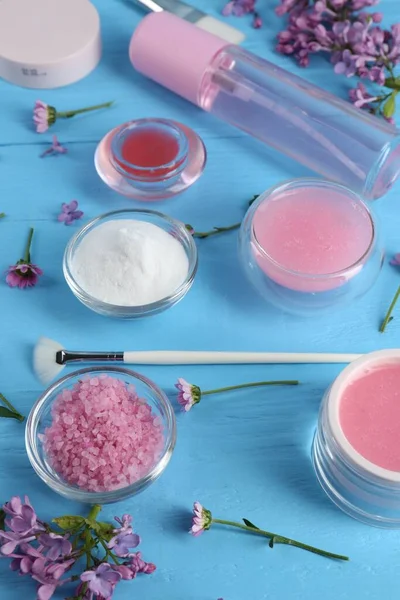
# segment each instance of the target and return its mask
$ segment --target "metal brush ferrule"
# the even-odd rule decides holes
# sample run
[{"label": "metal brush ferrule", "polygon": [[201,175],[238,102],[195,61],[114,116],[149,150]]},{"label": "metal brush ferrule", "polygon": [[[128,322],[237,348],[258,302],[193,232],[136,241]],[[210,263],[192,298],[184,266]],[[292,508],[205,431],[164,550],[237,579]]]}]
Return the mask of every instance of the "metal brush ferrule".
[{"label": "metal brush ferrule", "polygon": [[56,363],[60,365],[64,365],[71,362],[124,362],[124,352],[95,352],[73,351],[61,350],[56,352]]}]

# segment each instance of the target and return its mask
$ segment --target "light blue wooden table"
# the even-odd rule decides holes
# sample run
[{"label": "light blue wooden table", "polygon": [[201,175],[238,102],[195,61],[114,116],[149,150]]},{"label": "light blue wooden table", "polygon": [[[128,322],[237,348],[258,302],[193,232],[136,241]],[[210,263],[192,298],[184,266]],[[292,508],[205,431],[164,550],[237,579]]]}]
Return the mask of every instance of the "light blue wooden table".
[{"label": "light blue wooden table", "polygon": [[[210,160],[201,181],[180,197],[158,204],[157,208],[202,230],[239,221],[249,198],[279,181],[309,172],[134,73],[127,56],[128,41],[142,14],[119,0],[96,0],[103,24],[104,56],[97,70],[83,81],[63,89],[39,93],[0,82],[0,210],[8,215],[0,223],[1,271],[20,258],[29,226],[36,228],[32,257],[46,272],[36,289],[24,292],[6,287],[3,276],[0,286],[0,390],[26,415],[42,390],[31,369],[32,347],[40,335],[50,336],[75,349],[184,349],[360,352],[399,346],[400,311],[383,336],[377,328],[400,279],[400,274],[386,263],[376,286],[364,299],[336,315],[308,320],[291,317],[265,306],[245,280],[238,265],[235,232],[198,242],[200,265],[194,286],[187,297],[170,312],[136,322],[107,319],[89,311],[75,299],[64,281],[61,265],[64,246],[79,224],[67,227],[56,221],[61,203],[77,198],[87,220],[112,209],[144,206],[121,197],[105,187],[94,170],[93,155],[97,142],[113,127],[130,119],[153,116],[175,118],[198,130],[207,145]],[[224,366],[218,367],[151,367],[139,369],[171,394],[178,375],[207,388],[263,379],[299,378],[303,384],[297,388],[254,390],[206,398],[190,415],[178,414],[178,443],[172,460],[163,477],[144,494],[103,510],[105,518],[130,511],[143,541],[141,548],[146,559],[157,563],[157,573],[120,586],[115,600],[138,598],[145,600],[310,600],[394,600],[398,598],[400,533],[369,528],[344,515],[330,503],[318,486],[310,463],[310,447],[322,393],[340,370],[339,366]],[[0,421],[0,501],[27,493],[43,518],[83,510],[50,491],[35,475],[25,454],[24,427],[15,421]],[[193,500],[199,500],[221,518],[239,519],[245,516],[261,526],[332,551],[351,555],[351,563],[338,563],[280,545],[270,550],[263,539],[216,527],[196,540],[188,535]],[[246,47],[293,71],[300,71],[292,61],[273,52],[275,36],[282,24],[273,12],[273,1],[258,0],[265,25],[261,31],[252,30],[246,18],[231,21],[247,33]],[[115,99],[114,108],[59,123],[45,135],[35,134],[31,120],[32,105],[38,97],[62,110]],[[375,205],[388,255],[400,250],[399,185]],[[32,582],[8,571],[8,560],[0,565],[0,597],[5,600],[35,598]],[[318,59],[302,75],[344,97],[349,81],[335,76],[327,63]],[[39,155],[50,143],[53,130],[68,148],[68,155],[40,160]],[[387,24],[399,20],[398,0],[382,0]],[[216,15],[223,0],[198,0],[197,4]]]}]

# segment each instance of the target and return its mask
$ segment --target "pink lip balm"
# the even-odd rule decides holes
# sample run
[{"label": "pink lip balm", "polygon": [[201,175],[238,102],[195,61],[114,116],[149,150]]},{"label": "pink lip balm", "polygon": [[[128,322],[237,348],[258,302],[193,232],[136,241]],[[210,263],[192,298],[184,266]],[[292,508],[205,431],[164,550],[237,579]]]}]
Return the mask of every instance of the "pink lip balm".
[{"label": "pink lip balm", "polygon": [[365,522],[386,527],[400,527],[400,349],[377,351],[364,356],[345,368],[326,393],[321,408],[317,432],[314,440],[313,451],[314,464],[319,481],[330,498],[347,513]]},{"label": "pink lip balm", "polygon": [[264,193],[250,209],[241,229],[241,251],[247,273],[267,299],[281,307],[290,310],[296,305],[315,309],[318,297],[324,306],[329,306],[343,300],[348,296],[353,298],[367,290],[379,272],[383,253],[377,250],[375,225],[369,210],[357,194],[338,184],[316,179],[298,179],[279,185]]}]

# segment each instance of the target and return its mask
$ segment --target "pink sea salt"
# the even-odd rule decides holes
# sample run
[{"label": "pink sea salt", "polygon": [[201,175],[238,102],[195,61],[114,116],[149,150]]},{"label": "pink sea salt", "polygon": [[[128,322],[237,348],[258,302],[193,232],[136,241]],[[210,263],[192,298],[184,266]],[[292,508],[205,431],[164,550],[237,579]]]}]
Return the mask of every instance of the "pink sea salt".
[{"label": "pink sea salt", "polygon": [[164,443],[164,435],[161,421],[148,404],[138,396],[135,387],[113,377],[104,374],[100,376],[83,379],[74,385],[73,389],[65,389],[55,399],[52,409],[52,423],[45,431],[43,437],[44,450],[49,463],[62,479],[85,490],[94,492],[115,490],[131,484],[147,475],[160,457]]}]

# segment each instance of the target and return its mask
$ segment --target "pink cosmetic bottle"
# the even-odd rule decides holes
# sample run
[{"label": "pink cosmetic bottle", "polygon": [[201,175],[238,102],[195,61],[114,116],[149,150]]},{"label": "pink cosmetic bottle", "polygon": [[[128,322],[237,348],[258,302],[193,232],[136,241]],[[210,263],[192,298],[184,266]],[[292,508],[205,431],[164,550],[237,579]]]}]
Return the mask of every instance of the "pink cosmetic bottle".
[{"label": "pink cosmetic bottle", "polygon": [[291,157],[326,178],[342,184],[371,200],[381,197],[389,190],[400,174],[400,131],[391,125],[356,108],[347,102],[251,53],[195,26],[165,11],[147,15],[133,33],[129,51],[131,61],[136,70],[209,112]]}]

